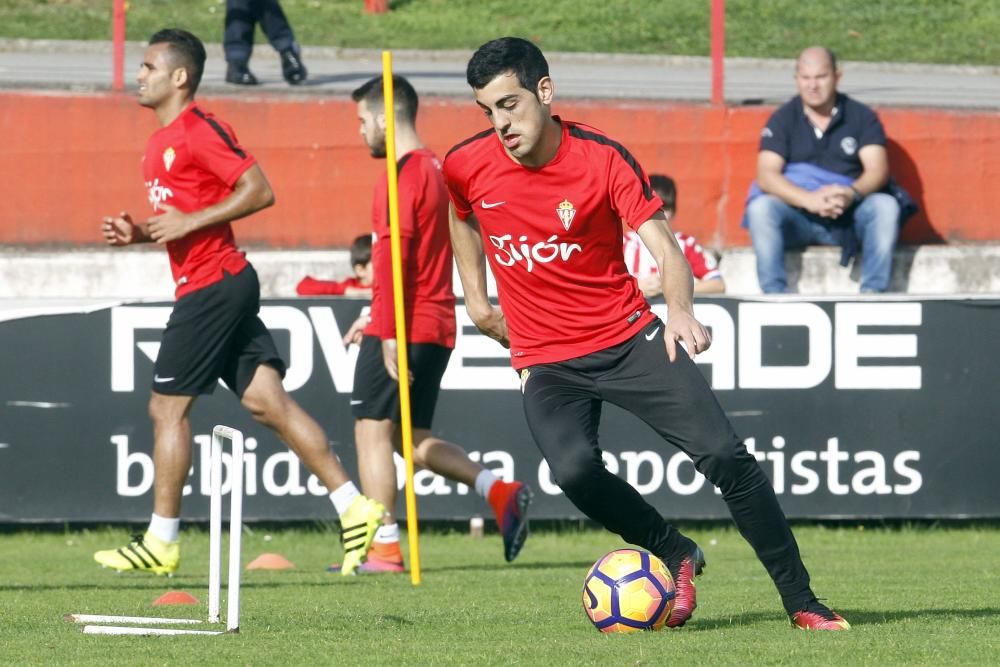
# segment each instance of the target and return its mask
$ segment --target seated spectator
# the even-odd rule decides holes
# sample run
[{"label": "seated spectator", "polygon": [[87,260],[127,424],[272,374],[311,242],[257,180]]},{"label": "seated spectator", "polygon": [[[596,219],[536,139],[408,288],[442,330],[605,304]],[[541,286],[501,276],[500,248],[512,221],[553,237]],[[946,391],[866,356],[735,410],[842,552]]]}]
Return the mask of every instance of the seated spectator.
[{"label": "seated spectator", "polygon": [[354,275],[342,281],[318,280],[308,275],[300,281],[296,288],[296,293],[303,296],[326,295],[338,295],[371,297],[373,276],[371,260],[372,246],[372,238],[370,233],[356,237],[350,248],[350,259]]},{"label": "seated spectator", "polygon": [[846,266],[858,247],[862,250],[860,292],[882,292],[888,289],[894,251],[902,221],[917,209],[907,194],[890,180],[884,128],[874,110],[836,90],[841,76],[834,54],[825,47],[810,47],[799,55],[794,76],[799,94],[773,113],[761,133],[757,171],[745,212],[744,225],[749,227],[757,262],[758,279],[763,293],[789,292],[784,265],[784,250],[812,245],[839,245],[843,249],[841,265]]},{"label": "seated spectator", "polygon": [[[695,279],[694,290],[695,294],[721,293],[725,292],[725,283],[718,267],[718,260],[714,254],[703,249],[692,236],[676,231],[675,236],[690,266]],[[635,231],[626,228],[624,235],[623,251],[626,265],[630,273],[635,276],[642,292],[648,298],[661,294],[662,287],[655,261]],[[676,214],[676,187],[673,179],[665,175],[651,174],[649,178],[651,186],[664,205],[663,211],[671,225]]]}]

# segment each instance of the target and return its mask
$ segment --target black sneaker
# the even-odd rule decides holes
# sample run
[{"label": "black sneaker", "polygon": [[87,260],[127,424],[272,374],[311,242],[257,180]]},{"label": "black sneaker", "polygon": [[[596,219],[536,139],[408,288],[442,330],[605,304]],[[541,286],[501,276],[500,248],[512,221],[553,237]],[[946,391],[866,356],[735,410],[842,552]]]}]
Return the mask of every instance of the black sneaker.
[{"label": "black sneaker", "polygon": [[306,81],[307,77],[307,70],[303,63],[299,54],[296,49],[290,48],[280,52],[283,77],[290,85],[300,85]]},{"label": "black sneaker", "polygon": [[227,69],[225,81],[232,84],[249,86],[258,85],[259,81],[249,69],[246,64],[239,64],[229,63]]}]

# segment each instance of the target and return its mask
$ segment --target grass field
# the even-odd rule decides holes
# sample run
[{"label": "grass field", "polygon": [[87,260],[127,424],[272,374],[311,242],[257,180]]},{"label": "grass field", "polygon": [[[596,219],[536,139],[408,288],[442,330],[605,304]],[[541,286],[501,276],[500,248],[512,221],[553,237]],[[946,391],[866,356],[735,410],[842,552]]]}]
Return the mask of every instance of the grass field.
[{"label": "grass field", "polygon": [[[316,665],[646,665],[827,664],[838,665],[995,664],[1000,646],[1000,575],[996,567],[1000,530],[994,527],[877,529],[801,527],[796,531],[817,592],[854,624],[850,633],[806,633],[789,628],[774,589],[739,534],[727,527],[699,527],[689,531],[707,551],[708,570],[699,581],[699,610],[684,629],[605,637],[592,628],[581,610],[580,592],[585,571],[598,556],[621,545],[611,534],[595,530],[536,531],[516,564],[503,564],[499,537],[492,533],[481,539],[441,531],[422,536],[423,584],[414,589],[406,575],[361,576],[347,580],[324,572],[325,564],[339,557],[333,532],[322,529],[287,529],[268,535],[257,528],[244,537],[244,564],[264,551],[282,552],[297,568],[286,572],[247,572],[244,579],[241,635],[215,638],[85,636],[61,618],[67,612],[202,617],[205,613],[207,534],[197,529],[184,533],[184,564],[175,578],[116,575],[91,563],[91,552],[123,541],[124,531],[13,532],[0,535],[0,664],[179,664]],[[203,602],[197,607],[155,608],[149,603],[167,590],[188,590]]]},{"label": "grass field", "polygon": [[[690,55],[708,55],[710,0],[524,0],[514,3],[491,0],[393,0],[388,15],[364,14],[362,0],[283,0],[283,5],[302,44],[374,48],[469,49],[502,34],[516,34],[536,40],[545,50]],[[993,0],[844,0],[834,3],[817,0],[727,0],[727,49],[730,56],[790,58],[805,46],[820,42],[836,50],[845,60],[996,65],[1000,60],[1000,4]],[[112,0],[0,0],[0,37],[83,39],[109,39]],[[191,29],[208,41],[221,41],[225,0],[130,0],[128,39],[142,40],[158,28],[172,24]]]}]

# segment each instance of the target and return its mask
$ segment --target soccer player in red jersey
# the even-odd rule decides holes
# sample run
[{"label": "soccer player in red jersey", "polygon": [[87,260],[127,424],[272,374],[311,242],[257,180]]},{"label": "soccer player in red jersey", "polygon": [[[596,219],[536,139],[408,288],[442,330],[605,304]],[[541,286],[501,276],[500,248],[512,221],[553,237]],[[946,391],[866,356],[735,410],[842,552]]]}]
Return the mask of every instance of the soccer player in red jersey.
[{"label": "soccer player in red jersey", "polygon": [[[628,542],[648,549],[668,565],[678,590],[669,627],[684,625],[696,607],[694,580],[704,566],[703,550],[672,526],[629,484],[604,468],[597,436],[602,402],[617,404],[647,422],[664,440],[688,453],[697,469],[720,489],[737,525],[776,584],[787,612],[797,627],[847,629],[847,623],[815,598],[793,535],[769,481],[736,434],[692,357],[710,346],[709,331],[693,317],[691,273],[643,169],[625,147],[596,129],[551,115],[555,88],[542,52],[528,40],[506,37],[481,45],[468,63],[467,80],[491,127],[457,145],[445,156],[444,171],[452,202],[451,236],[470,318],[482,332],[510,348],[513,367],[519,371],[527,423],[561,490],[581,511]],[[669,317],[663,322],[653,314],[623,262],[621,221],[634,228],[657,261]],[[493,306],[486,296],[484,255],[498,283],[500,307]]]},{"label": "soccer player in red jersey", "polygon": [[[449,200],[438,157],[422,143],[415,128],[418,94],[404,77],[394,76],[395,145],[397,156],[399,213],[409,367],[411,376],[412,420],[415,464],[475,489],[493,507],[503,539],[505,560],[512,561],[520,551],[528,534],[527,512],[532,492],[523,482],[499,480],[492,471],[471,460],[459,445],[433,437],[431,426],[442,378],[455,344],[456,326],[448,216]],[[355,437],[362,490],[392,511],[396,503],[397,488],[392,449],[401,450],[396,330],[388,212],[388,179],[383,172],[374,191],[372,214],[375,241],[372,254],[374,281],[370,318],[362,317],[348,333],[344,341],[360,344],[351,403],[355,421]],[[375,77],[352,92],[360,123],[360,133],[374,158],[386,159],[386,120],[382,77]],[[387,515],[361,571],[403,572],[398,525],[394,517]]]},{"label": "soccer player in red jersey", "polygon": [[220,377],[258,421],[274,430],[331,492],[330,497],[342,521],[346,574],[353,574],[367,552],[385,510],[382,505],[361,495],[329,448],[324,430],[286,393],[281,383],[285,368],[271,336],[259,317],[259,285],[256,272],[237,248],[230,223],[272,205],[275,199],[266,176],[226,123],[201,109],[194,100],[207,55],[198,37],[179,29],[166,29],[152,35],[138,74],[138,102],[156,113],[162,127],[150,137],[143,160],[143,173],[154,215],[138,223],[126,212],[104,218],[102,232],[111,247],[150,242],[166,246],[176,287],[176,302],[163,335],[156,363],[149,409],[154,431],[154,508],[148,530],[121,548],[97,552],[94,557],[101,565],[121,571],[141,570],[170,575],[181,560],[178,536],[181,499],[193,455],[189,413],[198,395],[212,393]]}]

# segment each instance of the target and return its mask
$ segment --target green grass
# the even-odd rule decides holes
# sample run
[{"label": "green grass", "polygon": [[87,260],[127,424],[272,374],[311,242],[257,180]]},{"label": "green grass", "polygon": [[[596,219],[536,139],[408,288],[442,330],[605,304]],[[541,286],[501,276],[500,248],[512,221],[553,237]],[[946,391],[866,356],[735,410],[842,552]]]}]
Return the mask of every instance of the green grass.
[{"label": "green grass", "polygon": [[[297,565],[287,572],[248,572],[244,579],[241,635],[216,638],[154,638],[85,636],[61,618],[66,612],[201,617],[204,613],[207,539],[200,529],[184,533],[185,563],[174,579],[104,572],[89,560],[93,551],[123,541],[124,531],[18,532],[0,534],[0,662],[7,664],[58,664],[461,665],[650,665],[825,664],[840,665],[993,664],[1000,648],[1000,575],[995,566],[1000,547],[1000,530],[994,527],[877,529],[801,527],[796,532],[816,590],[854,624],[850,633],[804,633],[790,629],[774,589],[745,543],[733,529],[702,527],[689,532],[707,551],[708,570],[699,581],[699,610],[683,630],[604,637],[585,618],[580,605],[581,580],[592,560],[621,544],[608,533],[592,530],[535,533],[515,565],[503,564],[498,536],[475,539],[459,533],[432,533],[422,537],[423,584],[415,589],[407,576],[362,576],[346,580],[322,570],[337,555],[334,532],[293,528],[273,533],[270,541],[259,527],[244,536],[244,562],[267,550],[282,553]],[[150,601],[169,589],[192,592],[204,603],[199,607],[153,608]]]},{"label": "green grass", "polygon": [[[708,55],[710,0],[524,0],[514,3],[498,0],[394,0],[391,12],[383,16],[363,13],[363,0],[284,0],[283,5],[302,44],[374,48],[470,49],[499,35],[516,34],[534,39],[546,50],[687,55]],[[790,58],[806,46],[819,42],[833,48],[845,60],[994,65],[1000,62],[1000,4],[993,0],[849,0],[831,3],[821,0],[728,0],[727,51],[730,56]],[[109,39],[112,0],[0,0],[0,37],[80,39]],[[222,41],[224,0],[130,0],[128,39],[141,40],[164,25],[178,25],[192,30],[208,41]]]}]

